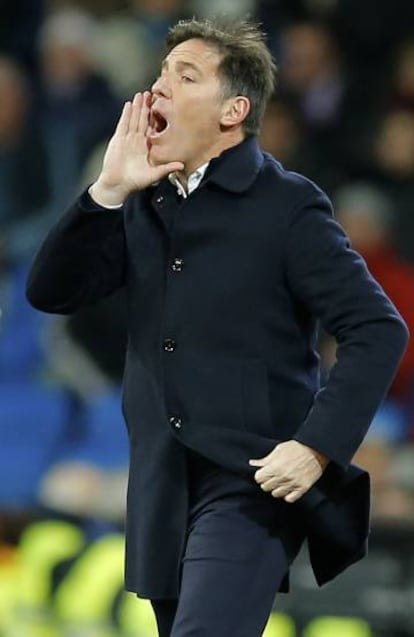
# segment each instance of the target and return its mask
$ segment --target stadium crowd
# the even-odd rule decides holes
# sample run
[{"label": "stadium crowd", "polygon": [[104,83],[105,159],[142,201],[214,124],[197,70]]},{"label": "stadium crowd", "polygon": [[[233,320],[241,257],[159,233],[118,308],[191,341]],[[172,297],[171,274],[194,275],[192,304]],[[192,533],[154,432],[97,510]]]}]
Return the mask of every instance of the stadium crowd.
[{"label": "stadium crowd", "polygon": [[[122,531],[128,455],[120,398],[125,343],[125,307],[123,291],[70,317],[42,315],[29,307],[24,295],[26,272],[44,235],[74,196],[94,180],[123,102],[155,81],[163,52],[163,40],[171,23],[193,15],[207,17],[219,13],[254,17],[262,23],[279,67],[278,89],[267,109],[261,133],[261,144],[288,168],[301,172],[317,182],[331,196],[339,222],[414,332],[414,5],[412,0],[141,0],[79,0],[74,4],[59,0],[16,0],[1,2],[0,45],[0,540],[3,550],[16,545],[30,521],[53,517],[79,523],[86,534],[96,538],[108,530]],[[414,337],[397,376],[355,461],[370,470],[374,484],[373,523],[384,519],[409,525],[414,516]],[[335,357],[335,344],[327,334],[321,334],[321,352],[325,377]]]}]

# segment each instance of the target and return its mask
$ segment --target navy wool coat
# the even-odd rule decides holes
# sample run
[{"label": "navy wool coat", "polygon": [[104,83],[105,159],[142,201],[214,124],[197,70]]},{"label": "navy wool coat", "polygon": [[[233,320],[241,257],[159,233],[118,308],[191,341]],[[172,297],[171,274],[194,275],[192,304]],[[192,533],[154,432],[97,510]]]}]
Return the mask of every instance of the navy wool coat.
[{"label": "navy wool coat", "polygon": [[[166,179],[127,198],[122,211],[100,208],[85,191],[49,233],[32,266],[27,285],[27,298],[36,308],[53,313],[69,314],[126,284],[129,304],[129,334],[124,381],[123,408],[130,441],[130,471],[127,502],[126,556],[126,588],[148,598],[176,597],[179,585],[179,566],[186,535],[187,503],[185,448],[189,447],[222,466],[253,479],[254,469],[247,460],[267,453],[280,441],[295,439],[326,454],[332,460],[319,482],[297,503],[292,505],[302,512],[303,534],[307,536],[312,565],[318,584],[326,582],[364,554],[369,526],[369,481],[367,473],[350,463],[391,383],[407,341],[407,328],[393,305],[369,273],[362,258],[351,249],[346,235],[335,221],[327,195],[305,177],[285,170],[271,155],[262,152],[254,135],[212,160],[198,189],[179,204],[174,186]],[[320,390],[317,333],[318,322],[338,341],[338,357],[326,386]]]}]

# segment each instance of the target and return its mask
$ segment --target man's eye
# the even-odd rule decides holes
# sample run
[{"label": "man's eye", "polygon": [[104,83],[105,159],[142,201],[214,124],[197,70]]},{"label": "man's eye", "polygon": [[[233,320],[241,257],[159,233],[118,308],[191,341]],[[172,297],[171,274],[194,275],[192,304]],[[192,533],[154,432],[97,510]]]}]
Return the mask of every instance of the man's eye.
[{"label": "man's eye", "polygon": [[184,82],[194,82],[193,78],[190,78],[192,77],[186,75],[182,75],[181,78]]}]

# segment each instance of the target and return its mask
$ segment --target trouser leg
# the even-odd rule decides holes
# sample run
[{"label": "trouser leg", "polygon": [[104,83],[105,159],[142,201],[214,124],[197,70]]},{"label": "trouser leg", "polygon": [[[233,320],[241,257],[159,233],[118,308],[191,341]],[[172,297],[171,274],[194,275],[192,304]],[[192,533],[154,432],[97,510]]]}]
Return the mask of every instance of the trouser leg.
[{"label": "trouser leg", "polygon": [[181,590],[177,609],[170,637],[261,637],[272,608],[276,592],[287,567],[286,556],[281,542],[273,538],[261,545],[257,544],[255,554],[251,554],[248,559],[236,559],[221,557],[186,559],[184,564]]},{"label": "trouser leg", "polygon": [[257,485],[250,485],[243,479],[212,464],[201,461],[192,466],[192,503],[188,536],[182,564],[181,585],[177,608],[170,637],[261,637],[281,581],[288,569],[288,558],[283,544],[279,536],[280,524],[280,508],[271,496],[262,492]]},{"label": "trouser leg", "polygon": [[156,614],[160,637],[261,637],[281,582],[289,567],[291,560],[290,541],[286,545],[287,511],[290,507],[282,504],[264,492],[255,484],[195,456],[190,463],[190,505],[187,540],[183,557],[178,600],[162,600],[152,602]]}]

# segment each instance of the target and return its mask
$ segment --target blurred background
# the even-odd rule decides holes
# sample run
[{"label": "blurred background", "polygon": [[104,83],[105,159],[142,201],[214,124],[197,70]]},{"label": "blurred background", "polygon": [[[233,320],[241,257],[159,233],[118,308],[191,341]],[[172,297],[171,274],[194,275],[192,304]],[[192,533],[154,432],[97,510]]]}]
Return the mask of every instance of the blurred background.
[{"label": "blurred background", "polygon": [[[167,28],[179,18],[220,13],[256,17],[263,25],[280,71],[278,90],[266,113],[260,143],[286,166],[312,177],[332,198],[338,219],[414,333],[414,0],[131,0],[85,0],[70,4],[62,0],[0,0],[0,637],[154,637],[156,633],[149,604],[123,592],[124,508],[128,457],[127,440],[120,407],[120,389],[126,338],[123,291],[71,317],[44,316],[30,308],[24,297],[25,276],[34,253],[48,229],[74,197],[97,176],[106,143],[114,127],[123,101],[151,84],[157,74]],[[368,558],[319,591],[305,559],[300,556],[291,576],[292,594],[279,597],[265,633],[266,637],[413,637],[414,633],[414,337],[387,399],[382,406],[355,461],[372,473],[373,489],[371,549]],[[325,379],[335,358],[335,343],[321,333],[321,349]]]}]

